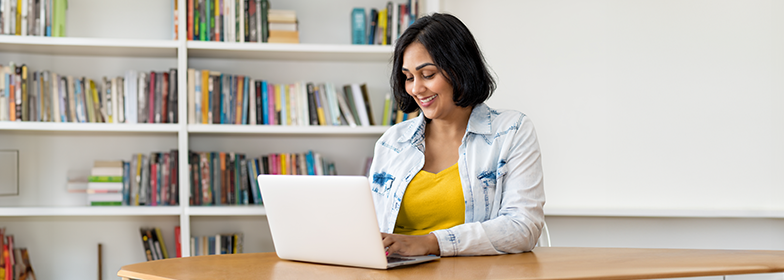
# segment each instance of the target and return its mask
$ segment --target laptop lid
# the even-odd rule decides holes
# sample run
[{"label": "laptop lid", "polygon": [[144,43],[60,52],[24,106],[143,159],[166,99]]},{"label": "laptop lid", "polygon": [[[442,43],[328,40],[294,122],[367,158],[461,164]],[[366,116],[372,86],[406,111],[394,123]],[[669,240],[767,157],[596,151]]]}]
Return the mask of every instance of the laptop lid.
[{"label": "laptop lid", "polygon": [[383,269],[387,269],[387,261],[381,238],[369,185],[367,178],[362,176],[314,176],[292,175],[259,175],[258,180],[276,252],[281,259]]}]

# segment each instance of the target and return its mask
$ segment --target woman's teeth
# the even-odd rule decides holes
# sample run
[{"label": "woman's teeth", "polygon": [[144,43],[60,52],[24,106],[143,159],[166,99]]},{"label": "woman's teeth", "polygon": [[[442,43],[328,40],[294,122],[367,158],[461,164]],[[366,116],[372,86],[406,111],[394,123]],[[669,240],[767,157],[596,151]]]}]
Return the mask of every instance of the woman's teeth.
[{"label": "woman's teeth", "polygon": [[424,103],[428,102],[432,100],[439,95],[436,95],[438,94],[434,95],[428,98],[420,100]]}]

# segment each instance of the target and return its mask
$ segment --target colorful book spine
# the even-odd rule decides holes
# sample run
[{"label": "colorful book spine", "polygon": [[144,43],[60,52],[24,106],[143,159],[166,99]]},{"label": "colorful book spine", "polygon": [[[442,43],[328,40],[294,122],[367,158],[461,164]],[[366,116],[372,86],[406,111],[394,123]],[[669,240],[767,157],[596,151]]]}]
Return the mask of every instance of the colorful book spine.
[{"label": "colorful book spine", "polygon": [[277,104],[279,102],[276,93],[276,87],[271,83],[267,83],[268,107],[268,113],[269,125],[274,125],[278,124],[277,119],[276,111],[278,107]]},{"label": "colorful book spine", "polygon": [[282,85],[278,84],[277,86],[276,84],[276,97],[278,97],[278,100],[276,105],[276,109],[279,113],[280,118],[279,123],[281,125],[288,125],[286,116],[287,116],[286,103],[287,105],[287,99],[285,87]]},{"label": "colorful book spine", "polygon": [[249,111],[250,87],[250,81],[249,77],[245,76],[243,79],[242,94],[243,97],[241,107],[242,105],[241,112],[241,120],[240,124],[241,124],[245,125],[249,123],[249,114],[248,109]]},{"label": "colorful book spine", "polygon": [[365,8],[354,8],[352,12],[352,44],[366,44],[366,39],[365,35],[366,33],[365,29],[367,25],[365,15]]},{"label": "colorful book spine", "polygon": [[260,88],[261,92],[261,96],[262,120],[262,124],[270,125],[269,108],[269,101],[268,94],[267,81],[262,79]]}]

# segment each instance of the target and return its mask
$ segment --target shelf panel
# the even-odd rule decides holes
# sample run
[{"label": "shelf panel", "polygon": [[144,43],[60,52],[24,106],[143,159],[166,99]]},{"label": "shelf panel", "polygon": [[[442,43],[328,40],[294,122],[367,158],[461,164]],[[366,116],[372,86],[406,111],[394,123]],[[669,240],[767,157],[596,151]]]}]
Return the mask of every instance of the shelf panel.
[{"label": "shelf panel", "polygon": [[157,133],[164,132],[168,132],[175,133],[179,131],[179,124],[117,124],[95,123],[65,123],[43,122],[18,122],[2,121],[0,124],[0,131],[7,130],[32,131],[87,131],[110,132],[153,132]]},{"label": "shelf panel", "polygon": [[373,126],[363,127],[359,126],[355,127],[345,126],[297,126],[243,125],[202,125],[197,124],[193,125],[188,125],[188,133],[219,133],[223,134],[227,133],[248,134],[263,134],[294,135],[382,135],[390,126]]},{"label": "shelf panel", "polygon": [[295,44],[257,43],[238,43],[216,42],[187,41],[188,57],[193,58],[250,59],[288,60],[311,61],[315,60],[334,61],[362,61],[391,62],[393,46],[366,45]]},{"label": "shelf panel", "polygon": [[159,57],[164,57],[177,58],[177,53],[179,42],[172,40],[154,40],[120,39],[86,38],[54,37],[24,36],[0,35],[0,52],[11,52],[37,54],[62,55],[116,56]]},{"label": "shelf panel", "polygon": [[727,210],[718,209],[714,210],[700,209],[610,209],[588,208],[561,208],[545,207],[544,212],[546,216],[590,217],[631,217],[638,218],[642,217],[677,218],[784,218],[784,210],[778,210],[774,209],[766,210],[762,209],[742,210]]},{"label": "shelf panel", "polygon": [[19,217],[42,216],[179,216],[182,212],[181,207],[177,206],[156,206],[152,207],[140,206],[113,206],[95,207],[84,206],[82,207],[0,207],[0,217]]},{"label": "shelf panel", "polygon": [[238,205],[236,206],[191,206],[187,208],[187,210],[190,216],[266,216],[266,211],[263,206],[251,205]]}]

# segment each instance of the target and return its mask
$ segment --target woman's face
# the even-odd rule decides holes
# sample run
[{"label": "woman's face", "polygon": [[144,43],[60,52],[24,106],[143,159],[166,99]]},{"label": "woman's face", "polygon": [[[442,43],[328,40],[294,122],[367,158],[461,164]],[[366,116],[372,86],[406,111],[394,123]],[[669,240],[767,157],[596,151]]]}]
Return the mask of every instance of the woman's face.
[{"label": "woman's face", "polygon": [[457,105],[453,102],[453,87],[441,71],[434,63],[430,55],[423,45],[418,42],[414,42],[407,47],[403,54],[403,58],[402,71],[406,78],[405,84],[406,92],[415,99],[421,110],[427,118],[435,120],[448,118],[459,110]]}]

